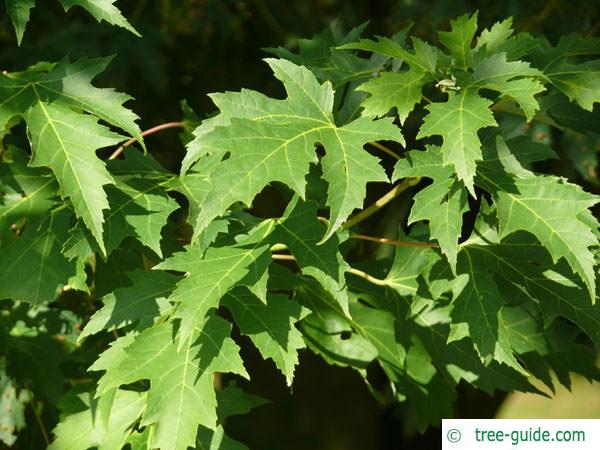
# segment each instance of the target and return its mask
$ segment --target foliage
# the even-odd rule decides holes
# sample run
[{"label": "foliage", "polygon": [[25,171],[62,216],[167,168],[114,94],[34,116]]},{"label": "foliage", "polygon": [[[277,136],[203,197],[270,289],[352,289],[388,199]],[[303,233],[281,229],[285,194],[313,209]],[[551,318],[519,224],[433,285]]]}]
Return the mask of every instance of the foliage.
[{"label": "foliage", "polygon": [[[389,38],[360,39],[364,26],[343,34],[336,25],[300,45],[297,53],[279,47],[265,63],[286,92],[280,99],[247,89],[210,95],[218,111],[201,122],[185,105],[183,125],[186,154],[177,174],[166,169],[147,151],[135,114],[124,106],[130,96],[91,84],[111,61],[105,58],[39,63],[21,71],[0,74],[0,296],[2,300],[0,378],[3,394],[0,410],[10,404],[11,414],[0,411],[0,440],[10,446],[25,425],[24,410],[31,405],[38,420],[43,405],[53,429],[49,448],[152,449],[241,449],[245,446],[225,434],[227,418],[263,405],[266,401],[236,386],[254,375],[239,349],[246,337],[264,359],[271,359],[288,385],[292,385],[300,352],[307,348],[331,364],[354,368],[379,398],[407,403],[419,431],[451,415],[461,381],[491,394],[498,390],[540,392],[531,382],[534,376],[553,390],[552,371],[568,387],[570,371],[600,380],[595,361],[600,340],[600,310],[596,280],[600,226],[592,211],[599,199],[565,178],[539,171],[557,154],[530,130],[541,123],[567,136],[593,140],[600,92],[600,39],[569,35],[552,45],[546,38],[513,31],[511,18],[479,31],[477,13],[453,19],[449,31],[439,31],[438,46],[409,35],[409,27]],[[100,19],[136,32],[110,0],[60,1],[66,9],[78,4]],[[34,1],[6,0],[20,43]],[[282,214],[266,218],[257,211],[272,190],[286,200]],[[368,217],[384,216],[386,238],[361,234]],[[394,199],[410,208],[410,214],[381,209]],[[385,387],[372,385],[373,367],[385,374]],[[141,150],[122,147],[108,154],[129,137],[141,143]],[[389,191],[369,206],[373,188]],[[376,241],[381,250],[364,252],[364,241]],[[29,145],[18,138],[25,131]]]}]

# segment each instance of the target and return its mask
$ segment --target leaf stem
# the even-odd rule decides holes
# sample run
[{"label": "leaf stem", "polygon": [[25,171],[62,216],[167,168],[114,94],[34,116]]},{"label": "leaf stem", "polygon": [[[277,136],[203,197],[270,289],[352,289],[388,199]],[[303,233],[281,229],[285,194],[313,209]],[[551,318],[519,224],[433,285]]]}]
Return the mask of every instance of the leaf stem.
[{"label": "leaf stem", "polygon": [[34,400],[31,404],[34,415],[34,416],[39,427],[45,443],[47,447],[48,446],[50,445],[50,441],[48,435],[38,410],[37,406],[39,403]]},{"label": "leaf stem", "polygon": [[342,229],[347,229],[359,223],[378,211],[384,206],[400,194],[409,188],[419,183],[421,179],[419,176],[415,178],[408,178],[404,180],[389,191],[364,210],[351,217],[342,225]]},{"label": "leaf stem", "polygon": [[368,281],[373,284],[381,286],[386,286],[388,285],[386,281],[375,277],[359,269],[358,269],[350,267],[347,271],[347,272],[356,276],[358,276]]},{"label": "leaf stem", "polygon": [[[143,137],[156,133],[156,132],[171,128],[179,128],[184,126],[184,122],[179,121],[177,122],[170,122],[161,124],[153,127],[142,132],[141,135]],[[137,138],[131,138],[119,146],[108,158],[108,160],[113,160],[122,154],[125,148],[137,142]]]},{"label": "leaf stem", "polygon": [[370,145],[382,151],[398,160],[402,159],[399,155],[387,147],[383,145],[376,141],[371,141],[373,142],[369,142]]},{"label": "leaf stem", "polygon": [[293,255],[283,254],[273,254],[271,255],[272,259],[276,260],[295,261],[295,257]]},{"label": "leaf stem", "polygon": [[[386,281],[375,277],[359,269],[348,267],[347,272],[360,277],[374,284],[381,286],[387,286],[388,284]],[[276,260],[295,261],[295,257],[293,255],[283,254],[271,254],[272,259]]]},{"label": "leaf stem", "polygon": [[439,248],[439,245],[436,243],[416,242],[402,241],[379,237],[370,236],[361,234],[351,234],[350,238],[365,240],[384,244],[388,244],[403,247],[418,247]]}]

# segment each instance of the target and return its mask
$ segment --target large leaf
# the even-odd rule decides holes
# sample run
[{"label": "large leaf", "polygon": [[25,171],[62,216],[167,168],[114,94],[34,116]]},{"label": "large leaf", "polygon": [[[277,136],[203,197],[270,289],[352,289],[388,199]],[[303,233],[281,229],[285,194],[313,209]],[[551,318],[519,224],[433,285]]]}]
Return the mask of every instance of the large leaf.
[{"label": "large leaf", "polygon": [[321,143],[327,153],[321,160],[324,178],[329,184],[327,204],[330,208],[330,222],[324,240],[330,237],[355,208],[362,207],[366,192],[366,183],[372,181],[385,181],[387,178],[377,159],[362,148],[365,143],[380,139],[403,141],[399,131],[389,120],[372,121],[366,118],[357,119],[339,128],[332,118],[333,91],[330,83],[319,84],[313,75],[306,69],[284,60],[267,60],[277,78],[284,83],[288,96],[285,100],[275,100],[251,91],[213,95],[213,99],[221,111],[220,115],[203,124],[196,132],[197,138],[190,146],[183,165],[185,171],[204,154],[225,151],[229,153],[229,158],[223,160],[211,177],[212,188],[203,203],[194,232],[196,236],[216,217],[222,214],[237,200],[247,204],[270,182],[277,181],[287,184],[302,197],[305,192],[305,178],[311,162],[318,162],[314,144]]},{"label": "large leaf", "polygon": [[124,138],[98,123],[100,119],[127,131],[141,142],[142,138],[138,127],[135,123],[137,117],[121,105],[130,98],[110,89],[97,89],[90,84],[91,80],[106,67],[110,59],[91,59],[71,63],[64,61],[55,65],[38,65],[26,71],[0,75],[0,128],[4,128],[12,117],[25,117],[32,146],[32,159],[30,165],[36,167],[45,166],[51,168],[60,183],[62,197],[70,197],[77,214],[85,223],[104,252],[104,243],[102,238],[103,210],[109,208],[103,185],[114,183],[103,163],[94,155],[97,149],[116,144]]}]

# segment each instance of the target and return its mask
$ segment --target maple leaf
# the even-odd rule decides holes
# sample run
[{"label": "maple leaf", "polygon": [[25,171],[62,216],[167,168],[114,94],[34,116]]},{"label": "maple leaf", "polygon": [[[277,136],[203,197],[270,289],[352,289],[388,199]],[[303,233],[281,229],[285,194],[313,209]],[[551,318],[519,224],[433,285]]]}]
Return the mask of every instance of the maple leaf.
[{"label": "maple leaf", "polygon": [[268,59],[268,63],[277,78],[281,80],[286,88],[288,96],[286,100],[275,100],[251,91],[216,95],[213,99],[221,111],[220,115],[196,131],[197,139],[191,145],[182,166],[184,171],[203,154],[221,150],[229,153],[229,157],[221,162],[211,177],[212,188],[203,203],[194,232],[196,237],[214,218],[224,213],[236,200],[248,204],[269,182],[278,181],[286,184],[303,198],[305,189],[305,176],[309,170],[309,164],[316,162],[315,143],[321,143],[327,152],[321,160],[324,178],[329,184],[327,204],[330,208],[330,223],[323,240],[329,238],[355,208],[361,207],[365,197],[367,182],[387,180],[386,176],[376,157],[372,156],[363,149],[364,144],[378,139],[403,141],[398,129],[388,120],[373,121],[367,118],[359,118],[341,127],[335,124],[332,117],[333,91],[330,83],[319,84],[311,72],[288,61]]},{"label": "maple leaf", "polygon": [[497,22],[491,27],[482,31],[477,39],[474,51],[483,50],[487,55],[492,54],[503,47],[508,39],[512,36],[514,31],[512,26],[513,22],[512,16],[507,19]]},{"label": "maple leaf", "polygon": [[598,228],[598,222],[592,218],[592,229],[585,219],[590,207],[599,202],[597,197],[583,191],[580,187],[553,176],[537,176],[521,167],[516,159],[510,157],[511,152],[518,154],[519,149],[515,147],[509,148],[502,138],[498,137],[496,141],[497,159],[492,155],[478,167],[478,184],[492,194],[498,209],[499,233],[500,239],[520,230],[530,232],[548,249],[554,261],[563,257],[586,284],[591,298],[595,299],[595,282],[594,259],[590,247],[598,245],[598,237],[591,231]]},{"label": "maple leaf", "polygon": [[544,74],[537,69],[530,67],[529,63],[521,61],[507,61],[506,53],[495,53],[473,66],[473,73],[469,82],[470,86],[498,91],[501,95],[513,98],[523,110],[528,121],[532,120],[540,106],[534,96],[546,89],[535,77],[545,79]]},{"label": "maple leaf", "polygon": [[12,117],[23,117],[27,123],[27,128],[32,146],[32,158],[30,163],[32,167],[49,167],[54,173],[61,188],[61,196],[70,198],[78,216],[82,218],[104,253],[105,249],[102,237],[103,211],[109,207],[103,185],[114,183],[104,164],[95,155],[96,150],[119,142],[124,138],[97,122],[101,119],[130,133],[142,142],[140,131],[134,121],[137,117],[121,105],[130,98],[109,89],[99,89],[91,86],[90,81],[107,66],[110,59],[84,59],[71,64],[66,60],[59,63],[33,67],[26,71],[0,75],[0,128],[4,128]]},{"label": "maple leaf", "polygon": [[344,274],[348,267],[339,251],[339,239],[335,236],[322,244],[318,244],[327,228],[318,220],[315,202],[304,202],[295,197],[288,206],[282,217],[276,221],[275,227],[268,239],[275,244],[283,244],[290,250],[302,272],[314,278],[337,299],[344,311],[348,312],[348,300],[344,287],[345,283]]},{"label": "maple leaf", "polygon": [[178,305],[174,315],[182,320],[179,332],[181,345],[186,342],[196,326],[203,321],[207,313],[213,308],[217,307],[222,297],[237,284],[252,287],[257,285],[263,277],[271,261],[269,246],[260,239],[254,242],[250,239],[232,246],[218,247],[209,247],[206,251],[195,246],[188,247],[185,252],[179,252],[159,264],[156,269],[181,271],[189,275],[178,283],[176,289],[168,299]]},{"label": "maple leaf", "polygon": [[402,60],[409,65],[409,70],[400,72],[382,72],[379,76],[368,81],[359,86],[358,90],[366,92],[371,95],[361,103],[364,109],[362,114],[368,116],[382,116],[388,113],[391,108],[396,108],[401,123],[403,123],[416,104],[421,101],[423,85],[435,79],[438,53],[437,49],[417,38],[412,38],[414,53],[403,48],[400,42],[396,42],[390,39],[380,37],[377,41],[372,41],[363,39],[356,43],[345,44],[339,48],[344,49],[353,49],[366,50]]},{"label": "maple leaf", "polygon": [[95,447],[99,449],[111,449],[122,448],[125,444],[129,435],[129,429],[142,413],[145,405],[145,395],[137,392],[119,389],[116,392],[110,413],[110,418],[107,422],[98,414],[94,410],[97,402],[89,396],[82,395],[79,401],[87,407],[81,411],[70,414],[54,428],[53,432],[55,439],[47,450],[80,450]]},{"label": "maple leaf", "polygon": [[462,227],[462,216],[468,209],[466,191],[457,181],[451,167],[444,166],[442,155],[438,147],[429,146],[426,151],[410,151],[404,159],[399,160],[395,167],[393,178],[397,179],[403,177],[427,177],[433,179],[433,184],[426,187],[414,196],[414,202],[409,219],[409,224],[422,220],[428,221],[431,236],[439,242],[442,252],[446,255],[451,266],[455,267],[457,258],[458,242]]},{"label": "maple leaf", "polygon": [[454,20],[451,20],[451,31],[438,33],[440,42],[448,49],[455,60],[458,67],[464,69],[470,66],[472,59],[472,44],[477,28],[477,19],[478,13],[470,14],[466,14]]},{"label": "maple leaf", "polygon": [[435,135],[442,135],[443,141],[441,148],[444,166],[452,164],[459,179],[463,181],[470,193],[474,196],[474,179],[477,161],[482,159],[481,142],[477,134],[478,130],[485,127],[498,126],[490,109],[492,102],[479,96],[475,89],[466,89],[458,94],[450,93],[448,101],[441,103],[433,103],[426,106],[429,113],[425,118],[416,138],[422,138]]},{"label": "maple leaf", "polygon": [[225,295],[222,302],[231,312],[242,334],[248,335],[265,360],[271,358],[277,367],[284,375],[288,385],[292,384],[295,368],[298,363],[298,350],[304,347],[304,342],[300,333],[293,325],[302,318],[302,307],[296,303],[291,301],[285,295],[268,294],[266,304],[261,301],[246,288],[236,288]]},{"label": "maple leaf", "polygon": [[334,20],[324,31],[315,35],[310,39],[298,39],[298,53],[293,53],[283,47],[265,49],[276,56],[290,61],[297,65],[306,67],[321,81],[330,81],[335,89],[340,86],[351,81],[367,78],[374,72],[381,69],[387,58],[364,58],[341,50],[343,45],[357,40],[367,26],[366,22],[344,34],[339,21]]},{"label": "maple leaf", "polygon": [[536,41],[537,46],[532,53],[533,58],[537,66],[542,68],[544,73],[557,89],[585,110],[592,111],[595,103],[600,102],[600,84],[599,80],[600,66],[597,59],[593,60],[581,61],[581,57],[600,54],[600,39],[596,38],[583,39],[579,36],[574,35],[562,36],[557,45],[553,47],[545,40]]},{"label": "maple leaf", "polygon": [[[73,6],[79,6],[85,9],[96,18],[99,22],[103,20],[109,23],[126,29],[139,37],[139,34],[123,16],[119,10],[114,6],[115,0],[59,0],[65,11],[69,11]],[[17,41],[20,46],[28,22],[30,17],[30,10],[36,6],[36,0],[5,0],[7,12],[13,23],[17,36]]]},{"label": "maple leaf", "polygon": [[19,226],[23,220],[37,220],[48,214],[51,208],[55,205],[58,198],[58,185],[48,170],[27,168],[28,158],[24,151],[15,147],[9,147],[3,153],[0,168],[0,245],[5,245],[18,237],[13,228]]},{"label": "maple leaf", "polygon": [[141,330],[151,325],[155,319],[169,307],[166,299],[174,289],[179,277],[162,271],[153,271],[149,272],[135,271],[127,275],[132,284],[115,290],[102,299],[104,306],[92,316],[80,335],[79,340],[104,330],[111,331],[136,322],[136,329]]},{"label": "maple leaf", "polygon": [[49,303],[56,298],[57,289],[68,283],[68,278],[75,274],[75,263],[67,259],[61,252],[63,243],[66,239],[68,227],[71,219],[71,213],[65,209],[59,212],[51,213],[43,219],[33,219],[27,224],[23,235],[2,249],[0,253],[0,297],[26,301],[33,304]]},{"label": "maple leaf", "polygon": [[217,428],[216,399],[213,383],[213,372],[230,372],[248,377],[239,354],[239,347],[230,339],[231,324],[216,316],[211,316],[203,325],[201,330],[196,326],[180,352],[173,338],[172,324],[164,323],[153,326],[114,350],[120,356],[98,360],[91,370],[106,370],[101,381],[99,395],[103,395],[114,388],[143,379],[149,379],[151,384],[141,422],[142,427],[152,425],[154,429],[151,446],[167,450],[186,448],[194,444],[199,424],[211,429]]}]

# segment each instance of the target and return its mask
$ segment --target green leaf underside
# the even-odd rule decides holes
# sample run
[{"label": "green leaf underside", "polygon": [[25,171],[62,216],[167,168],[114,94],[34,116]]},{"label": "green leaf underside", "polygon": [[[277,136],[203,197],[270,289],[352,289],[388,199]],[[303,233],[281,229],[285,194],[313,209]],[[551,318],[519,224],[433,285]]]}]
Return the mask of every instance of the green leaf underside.
[{"label": "green leaf underside", "polygon": [[221,111],[217,117],[205,122],[195,133],[197,137],[190,145],[182,167],[184,171],[205,154],[228,151],[229,157],[221,162],[211,177],[212,188],[204,200],[195,228],[195,236],[206,227],[211,220],[220,215],[236,200],[248,204],[269,182],[278,181],[286,184],[301,196],[304,196],[306,175],[310,164],[316,162],[315,143],[321,143],[327,152],[321,161],[324,179],[329,183],[327,204],[330,208],[330,225],[323,239],[329,238],[355,208],[361,207],[366,193],[365,186],[367,182],[387,180],[386,176],[376,157],[370,155],[362,148],[365,143],[379,139],[403,141],[398,129],[388,120],[373,121],[367,118],[359,118],[339,128],[332,119],[333,91],[329,83],[320,84],[308,70],[283,60],[267,60],[277,78],[284,83],[288,96],[285,100],[274,100],[252,91],[212,95],[213,100]]}]

